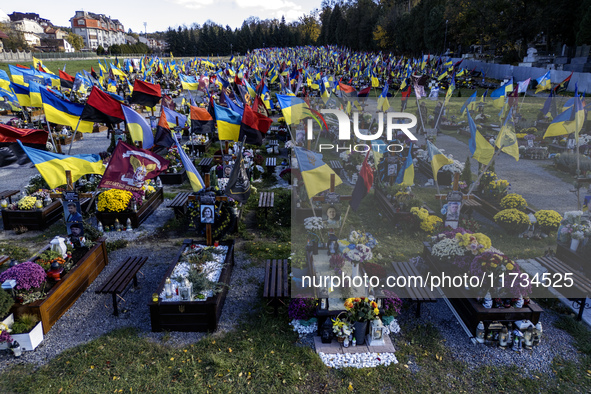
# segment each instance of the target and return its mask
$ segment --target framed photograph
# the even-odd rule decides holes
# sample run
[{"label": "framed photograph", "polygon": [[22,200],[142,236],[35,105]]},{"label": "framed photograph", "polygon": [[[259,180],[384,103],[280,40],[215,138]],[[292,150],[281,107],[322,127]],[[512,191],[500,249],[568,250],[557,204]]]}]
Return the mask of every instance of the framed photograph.
[{"label": "framed photograph", "polygon": [[340,212],[336,206],[331,204],[325,204],[323,207],[323,220],[325,224],[325,227],[330,228],[340,228],[341,224],[341,216]]},{"label": "framed photograph", "polygon": [[233,166],[228,164],[225,164],[223,168],[223,178],[229,178],[233,168]]},{"label": "framed photograph", "polygon": [[78,200],[66,200],[62,203],[63,205],[64,213],[64,217],[66,222],[68,235],[72,235],[72,229],[71,231],[72,224],[80,224],[80,226],[83,226],[83,217],[82,217],[80,204]]},{"label": "framed photograph", "polygon": [[460,212],[461,206],[461,202],[457,201],[449,201],[447,205],[446,221],[459,221]]},{"label": "framed photograph", "polygon": [[396,164],[388,164],[388,176],[396,176],[398,171],[398,165]]},{"label": "framed photograph", "polygon": [[214,215],[215,205],[201,205],[200,210],[201,223],[206,223],[213,224],[214,222]]}]

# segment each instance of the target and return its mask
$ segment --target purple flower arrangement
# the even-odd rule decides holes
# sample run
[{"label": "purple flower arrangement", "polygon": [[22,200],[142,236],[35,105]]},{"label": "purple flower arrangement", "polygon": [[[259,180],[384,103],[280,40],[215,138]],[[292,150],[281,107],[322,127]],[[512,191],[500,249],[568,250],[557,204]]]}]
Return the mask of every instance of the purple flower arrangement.
[{"label": "purple flower arrangement", "polygon": [[32,288],[40,287],[46,280],[46,274],[44,269],[38,264],[29,261],[14,266],[0,274],[0,282],[3,282],[7,280],[17,280],[16,290],[29,290]]},{"label": "purple flower arrangement", "polygon": [[9,344],[13,342],[13,339],[8,332],[9,331],[0,331],[0,343],[4,343],[5,342],[9,343]]},{"label": "purple flower arrangement", "polygon": [[308,320],[314,316],[316,304],[314,298],[293,298],[289,304],[288,309],[288,314],[290,321],[295,320]]},{"label": "purple flower arrangement", "polygon": [[397,294],[391,291],[384,290],[384,294],[387,298],[382,299],[382,305],[384,312],[384,316],[395,316],[399,314],[401,310],[402,305],[402,301],[397,295]]}]

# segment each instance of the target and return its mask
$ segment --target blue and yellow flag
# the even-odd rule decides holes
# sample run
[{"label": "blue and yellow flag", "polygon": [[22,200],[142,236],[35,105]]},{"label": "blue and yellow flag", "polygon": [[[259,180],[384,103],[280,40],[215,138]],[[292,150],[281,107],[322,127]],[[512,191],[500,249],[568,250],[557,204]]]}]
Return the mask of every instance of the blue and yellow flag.
[{"label": "blue and yellow flag", "polygon": [[41,89],[45,90],[45,87],[30,79],[29,84],[29,90],[30,106],[33,107],[41,108],[42,106],[42,100],[40,91]]},{"label": "blue and yellow flag", "polygon": [[46,89],[41,89],[41,94],[45,116],[48,122],[69,126],[73,129],[77,129],[78,131],[92,133],[94,123],[90,121],[80,121],[80,117],[85,106],[84,104],[72,103],[68,101],[60,99]]},{"label": "blue and yellow flag", "polygon": [[230,109],[220,106],[214,103],[214,107],[217,126],[218,130],[219,140],[228,140],[237,141],[239,140],[240,128],[242,117],[241,115],[235,112]]},{"label": "blue and yellow flag", "polygon": [[377,101],[377,110],[380,111],[387,112],[390,107],[390,104],[387,97],[388,94],[389,84],[386,82],[382,91]]},{"label": "blue and yellow flag", "polygon": [[67,184],[66,171],[70,170],[73,183],[82,176],[88,174],[97,174],[101,175],[105,172],[105,167],[102,160],[98,154],[85,154],[70,156],[40,150],[24,146],[20,141],[18,141],[21,147],[43,177],[51,189]]},{"label": "blue and yellow flag", "polygon": [[199,88],[199,84],[197,80],[196,80],[194,76],[190,76],[183,74],[179,74],[179,76],[183,90],[198,90]]},{"label": "blue and yellow flag", "polygon": [[4,70],[0,70],[0,88],[7,90],[10,90],[10,83],[11,83],[10,79],[8,75]]},{"label": "blue and yellow flag", "polygon": [[495,145],[505,153],[515,158],[517,162],[519,159],[519,150],[517,138],[514,129],[514,123],[512,119],[512,110],[513,110],[512,106],[508,113],[504,123],[497,137]]},{"label": "blue and yellow flag", "polygon": [[[176,127],[176,126],[184,127],[187,121],[187,116],[179,113],[175,111],[164,106],[162,106],[162,109],[165,113],[169,127],[172,128]],[[177,126],[177,121],[178,121],[178,125]]]},{"label": "blue and yellow flag", "polygon": [[342,182],[341,178],[327,165],[322,161],[323,155],[318,153],[307,150],[300,147],[295,147],[295,152],[299,167],[307,193],[309,199],[310,199],[319,193],[330,188],[331,184],[331,175],[334,174],[335,178],[335,186],[339,186]]},{"label": "blue and yellow flag", "polygon": [[28,87],[23,86],[15,83],[11,83],[11,87],[13,92],[14,92],[21,107],[30,106],[31,106]]},{"label": "blue and yellow flag", "polygon": [[289,125],[294,124],[298,124],[307,117],[312,117],[312,113],[307,103],[301,98],[292,96],[277,94],[276,97],[278,101],[287,124]]},{"label": "blue and yellow flag", "polygon": [[469,147],[472,157],[482,164],[487,165],[489,164],[495,152],[494,148],[481,134],[477,129],[476,125],[469,112],[469,110],[467,113],[469,128],[471,135],[469,142]]},{"label": "blue and yellow flag", "polygon": [[505,99],[505,86],[502,86],[491,92],[490,97],[493,101],[493,106],[500,109],[503,107]]},{"label": "blue and yellow flag", "polygon": [[439,150],[434,144],[427,140],[427,150],[429,159],[431,163],[433,174],[434,179],[437,183],[437,174],[440,168],[444,166],[444,165],[453,164],[452,160],[448,158],[442,153]]},{"label": "blue and yellow flag", "polygon": [[574,132],[577,139],[578,139],[578,134],[582,128],[585,120],[585,112],[580,97],[575,97],[574,105],[555,117],[551,124],[549,126],[543,138],[558,136],[569,134]]},{"label": "blue and yellow flag", "polygon": [[129,107],[122,105],[122,109],[124,114],[126,123],[133,141],[142,141],[142,149],[150,149],[154,144],[154,138],[153,133],[151,128],[146,121],[145,118]]},{"label": "blue and yellow flag", "polygon": [[205,183],[199,173],[190,159],[184,151],[175,134],[172,135],[175,141],[177,150],[179,154],[182,163],[186,171],[186,174],[189,179],[191,185],[194,192],[198,192],[205,187]]},{"label": "blue and yellow flag", "polygon": [[544,75],[536,79],[537,83],[535,94],[536,92],[536,94],[542,91],[551,89],[551,86],[550,71],[547,71]]},{"label": "blue and yellow flag", "polygon": [[414,186],[414,165],[412,155],[412,142],[409,148],[409,152],[407,158],[403,167],[400,171],[398,175],[396,180],[396,184],[399,184],[403,186]]},{"label": "blue and yellow flag", "polygon": [[474,108],[474,104],[476,100],[477,95],[477,91],[475,91],[466,101],[461,108],[460,112],[463,116],[465,111],[468,112],[468,110],[473,110]]}]

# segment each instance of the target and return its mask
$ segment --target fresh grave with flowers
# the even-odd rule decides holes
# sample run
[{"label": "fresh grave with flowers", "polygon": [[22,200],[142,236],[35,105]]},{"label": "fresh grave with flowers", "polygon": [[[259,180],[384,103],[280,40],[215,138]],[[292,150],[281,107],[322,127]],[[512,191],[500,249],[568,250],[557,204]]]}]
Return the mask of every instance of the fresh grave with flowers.
[{"label": "fresh grave with flowers", "polygon": [[88,230],[83,242],[76,245],[61,237],[57,237],[52,240],[49,246],[29,261],[22,262],[11,267],[0,274],[0,282],[14,281],[14,303],[10,309],[17,320],[24,315],[35,315],[42,324],[43,333],[47,333],[56,322],[71,306],[100,273],[107,264],[108,260],[104,238],[98,238],[100,233]]},{"label": "fresh grave with flowers", "polygon": [[148,305],[150,310],[152,325],[152,331],[156,332],[165,330],[176,331],[215,331],[223,308],[234,263],[234,241],[229,241],[209,246],[188,240],[183,243],[177,259],[172,262]]},{"label": "fresh grave with flowers", "polygon": [[[449,282],[440,283],[440,287],[456,310],[469,330],[475,335],[480,321],[490,322],[499,320],[512,321],[527,319],[535,324],[539,321],[542,309],[528,297],[532,294],[531,277],[522,270],[519,264],[492,246],[490,238],[482,233],[473,233],[462,228],[449,229],[432,238],[432,243],[425,243],[424,257],[429,265],[432,274],[441,277],[446,275],[450,278]],[[464,280],[456,280],[452,278],[464,278]]]},{"label": "fresh grave with flowers", "polygon": [[163,193],[163,188],[155,188],[153,180],[148,180],[142,187],[140,191],[134,192],[118,189],[109,189],[100,193],[98,197],[96,217],[102,224],[107,231],[115,231],[124,230],[129,218],[132,228],[136,228],[148,218],[164,200]]}]

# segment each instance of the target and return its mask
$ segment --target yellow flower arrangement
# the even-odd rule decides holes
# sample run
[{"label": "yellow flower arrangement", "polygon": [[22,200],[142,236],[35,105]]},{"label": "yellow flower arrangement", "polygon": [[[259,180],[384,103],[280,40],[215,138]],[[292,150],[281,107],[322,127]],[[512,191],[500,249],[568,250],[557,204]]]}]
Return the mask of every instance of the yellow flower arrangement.
[{"label": "yellow flower arrangement", "polygon": [[428,218],[429,214],[427,210],[424,208],[412,207],[410,210],[411,213],[416,216],[422,221]]},{"label": "yellow flower arrangement", "polygon": [[534,215],[537,221],[537,223],[541,228],[543,232],[548,233],[552,232],[557,230],[563,218],[559,213],[553,210],[538,210]]},{"label": "yellow flower arrangement", "polygon": [[514,265],[511,263],[510,263],[506,265],[507,270],[512,271],[514,269]]},{"label": "yellow flower arrangement", "polygon": [[488,249],[492,247],[492,243],[489,237],[482,233],[464,234],[456,233],[456,239],[459,240],[459,245],[473,251],[478,253],[482,253]]},{"label": "yellow flower arrangement", "polygon": [[37,198],[32,196],[26,196],[24,197],[18,201],[17,206],[18,204],[18,209],[23,210],[30,210],[35,208],[35,203],[36,205]]},{"label": "yellow flower arrangement", "polygon": [[516,136],[518,139],[522,139],[528,134],[524,133],[517,133]]},{"label": "yellow flower arrangement", "polygon": [[504,196],[501,200],[500,204],[503,209],[516,209],[522,211],[527,208],[527,203],[525,199],[520,195],[516,193],[511,193]]},{"label": "yellow flower arrangement", "polygon": [[127,208],[132,197],[132,193],[128,191],[116,189],[112,189],[105,191],[100,194],[98,200],[97,208],[99,212],[122,212]]},{"label": "yellow flower arrangement", "polygon": [[495,222],[505,229],[508,233],[513,234],[518,234],[526,230],[529,225],[531,224],[528,215],[523,212],[516,209],[505,209],[496,214],[493,218]]},{"label": "yellow flower arrangement", "polygon": [[437,225],[443,222],[442,219],[434,215],[428,215],[428,217],[421,222],[420,228],[427,233],[432,234],[435,229]]}]

